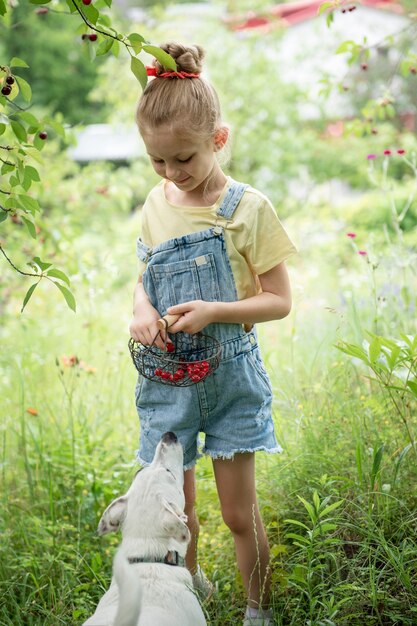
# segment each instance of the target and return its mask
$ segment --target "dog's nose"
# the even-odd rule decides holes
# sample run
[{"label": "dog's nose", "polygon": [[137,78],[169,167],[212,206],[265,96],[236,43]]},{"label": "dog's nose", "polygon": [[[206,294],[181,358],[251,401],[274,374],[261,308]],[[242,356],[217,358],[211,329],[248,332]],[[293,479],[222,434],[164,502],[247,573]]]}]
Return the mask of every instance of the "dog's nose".
[{"label": "dog's nose", "polygon": [[171,432],[165,432],[162,437],[162,441],[167,444],[172,443],[177,443],[178,439],[175,433]]}]

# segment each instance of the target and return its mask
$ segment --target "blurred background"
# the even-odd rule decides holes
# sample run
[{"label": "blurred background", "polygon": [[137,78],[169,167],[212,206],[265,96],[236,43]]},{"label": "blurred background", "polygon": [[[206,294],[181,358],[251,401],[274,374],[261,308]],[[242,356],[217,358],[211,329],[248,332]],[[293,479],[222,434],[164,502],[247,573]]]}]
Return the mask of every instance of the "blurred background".
[{"label": "blurred background", "polygon": [[[169,2],[92,0],[101,13],[95,28],[106,27],[124,35],[138,33],[154,45],[172,40],[203,45],[206,51],[205,74],[219,92],[224,120],[231,127],[230,156],[225,172],[267,193],[300,253],[288,261],[294,300],[292,313],[286,320],[259,325],[260,340],[275,392],[274,411],[278,437],[286,451],[277,458],[259,456],[259,491],[271,542],[274,568],[274,609],[278,625],[358,624],[413,625],[417,609],[415,533],[416,475],[415,418],[417,389],[416,294],[417,193],[416,136],[417,77],[416,16],[414,0],[370,0],[322,3],[316,0],[275,3],[264,0]],[[133,121],[141,86],[131,71],[128,50],[117,42],[106,48],[106,38],[88,39],[93,32],[73,9],[93,10],[80,2],[0,2],[7,7],[0,23],[0,83],[4,87],[12,57],[26,62],[12,67],[20,90],[11,103],[0,95],[1,204],[14,184],[20,208],[5,204],[0,229],[0,339],[2,530],[0,573],[3,595],[0,601],[0,624],[76,624],[86,619],[109,581],[116,538],[97,539],[93,532],[108,501],[125,490],[134,472],[139,429],[134,402],[135,373],[126,347],[136,273],[135,241],[140,232],[140,207],[156,180]],[[209,462],[198,464],[202,562],[217,586],[218,597],[206,612],[210,624],[235,624],[244,605],[242,586],[235,572],[233,548],[220,517]],[[21,314],[22,304],[35,275],[42,274],[42,263],[51,264],[67,275],[78,312],[65,291],[68,282],[54,274],[62,289],[43,278]],[[33,164],[23,177],[6,150],[18,140]],[[41,211],[31,215],[24,194],[38,201]],[[138,57],[149,64],[153,57],[142,52]]]}]

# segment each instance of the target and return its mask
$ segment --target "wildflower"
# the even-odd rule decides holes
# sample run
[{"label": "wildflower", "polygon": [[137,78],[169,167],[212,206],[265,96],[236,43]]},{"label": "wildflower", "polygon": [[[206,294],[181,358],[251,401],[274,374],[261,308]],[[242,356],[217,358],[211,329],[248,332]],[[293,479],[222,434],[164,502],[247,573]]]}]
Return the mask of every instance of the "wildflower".
[{"label": "wildflower", "polygon": [[371,160],[376,158],[378,156],[375,154],[368,154],[367,157],[368,160]]},{"label": "wildflower", "polygon": [[352,239],[356,237],[357,236],[356,233],[350,232],[347,233],[347,237],[348,237]]},{"label": "wildflower", "polygon": [[79,359],[76,355],[66,356],[65,355],[60,358],[64,367],[74,367],[79,364]]},{"label": "wildflower", "polygon": [[386,156],[390,156],[392,154],[391,150],[387,149],[385,150],[384,150],[383,154]]},{"label": "wildflower", "polygon": [[30,414],[31,415],[38,415],[38,411],[34,408],[30,407],[26,409],[26,412]]},{"label": "wildflower", "polygon": [[401,155],[405,154],[406,150],[402,149],[398,149],[397,152],[397,154]]},{"label": "wildflower", "polygon": [[358,250],[358,254],[362,256],[366,256],[367,254],[368,253],[364,250]]}]

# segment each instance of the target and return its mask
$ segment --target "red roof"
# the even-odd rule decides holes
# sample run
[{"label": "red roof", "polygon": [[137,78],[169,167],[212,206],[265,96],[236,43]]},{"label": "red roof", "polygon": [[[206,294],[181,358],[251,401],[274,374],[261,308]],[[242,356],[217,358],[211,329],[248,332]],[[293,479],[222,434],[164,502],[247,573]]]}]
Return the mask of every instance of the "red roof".
[{"label": "red roof", "polygon": [[[319,8],[324,0],[296,0],[298,1],[282,4],[274,5],[270,9],[258,14],[251,12],[242,17],[236,16],[230,16],[227,20],[233,30],[239,31],[258,28],[270,28],[274,25],[284,27],[317,17]],[[360,0],[359,3],[354,0],[337,8],[338,12],[351,9],[359,4],[377,9],[386,10],[397,13],[402,13],[402,7],[397,0]]]}]

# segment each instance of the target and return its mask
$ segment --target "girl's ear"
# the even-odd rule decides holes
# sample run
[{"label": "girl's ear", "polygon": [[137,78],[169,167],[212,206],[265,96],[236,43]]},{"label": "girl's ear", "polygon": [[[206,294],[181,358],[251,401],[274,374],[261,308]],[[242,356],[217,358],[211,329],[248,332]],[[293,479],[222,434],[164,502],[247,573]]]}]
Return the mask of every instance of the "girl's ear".
[{"label": "girl's ear", "polygon": [[222,126],[215,132],[214,137],[214,147],[215,151],[218,151],[222,149],[225,145],[227,141],[229,134],[229,130],[226,126]]}]

